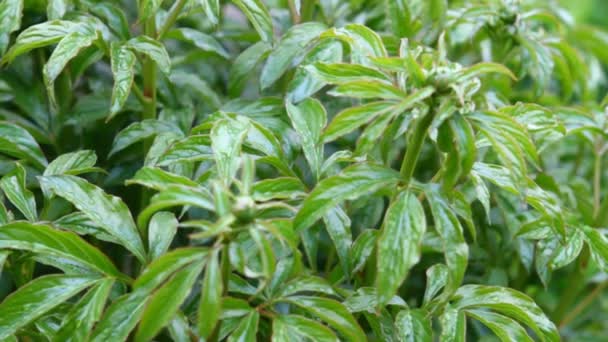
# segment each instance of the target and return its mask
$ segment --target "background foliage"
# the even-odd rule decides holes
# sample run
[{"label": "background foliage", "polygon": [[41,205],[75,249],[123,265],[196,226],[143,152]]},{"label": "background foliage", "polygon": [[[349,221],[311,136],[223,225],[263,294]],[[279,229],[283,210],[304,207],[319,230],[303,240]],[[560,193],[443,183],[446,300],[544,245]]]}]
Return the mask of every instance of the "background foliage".
[{"label": "background foliage", "polygon": [[605,173],[608,45],[603,1],[569,2],[522,0],[451,1],[215,0],[138,1],[0,0],[0,341],[194,341],[295,341],[377,341],[546,340],[601,341],[607,336],[608,198]]}]

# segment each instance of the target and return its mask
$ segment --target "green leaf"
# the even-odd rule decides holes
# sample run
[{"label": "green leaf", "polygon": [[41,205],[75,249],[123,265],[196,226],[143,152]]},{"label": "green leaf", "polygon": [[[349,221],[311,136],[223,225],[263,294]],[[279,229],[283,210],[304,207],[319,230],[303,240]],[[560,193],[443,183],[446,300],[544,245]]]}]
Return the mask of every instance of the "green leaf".
[{"label": "green leaf", "polygon": [[464,82],[471,79],[479,76],[483,74],[492,73],[497,73],[502,74],[508,76],[513,80],[517,80],[517,77],[505,66],[501,64],[489,62],[482,62],[473,65],[462,70],[458,72],[455,76],[456,82]]},{"label": "green leaf", "polygon": [[228,342],[255,342],[258,329],[259,319],[259,314],[257,311],[253,311],[244,318],[240,320],[240,322],[232,334],[228,337]]},{"label": "green leaf", "polygon": [[350,275],[350,259],[349,261],[350,248],[352,244],[351,221],[350,219],[342,207],[336,206],[328,211],[323,218],[325,224],[325,228],[329,235],[335,247],[344,274]]},{"label": "green leaf", "polygon": [[363,195],[374,192],[382,188],[394,186],[399,182],[399,175],[396,171],[379,166],[368,164],[358,164],[345,169],[339,174],[322,180],[309,195],[303,203],[299,211],[294,219],[294,231],[300,231],[309,227],[326,214],[329,210],[345,200],[353,200]]},{"label": "green leaf", "polygon": [[211,147],[211,141],[209,135],[193,135],[175,142],[159,157],[158,166],[169,166],[179,162],[194,162],[208,160],[213,160],[213,153]]},{"label": "green leaf", "polygon": [[390,23],[390,27],[394,35],[398,37],[405,37],[410,36],[414,29],[412,21],[410,9],[407,1],[403,0],[386,0],[386,10],[388,19]]},{"label": "green leaf", "polygon": [[327,122],[327,114],[324,108],[320,102],[310,98],[303,101],[296,106],[288,102],[286,104],[287,112],[292,124],[300,139],[300,141],[305,156],[315,177],[319,178],[321,165],[323,161],[323,145],[321,139],[321,133]]},{"label": "green leaf", "polygon": [[535,145],[528,135],[526,129],[511,117],[499,112],[481,111],[477,111],[466,117],[471,119],[476,127],[481,131],[491,144],[497,154],[499,159],[506,167],[510,169],[517,179],[521,182],[527,172],[527,168],[524,157],[526,157],[533,162],[538,164],[538,157]]},{"label": "green leaf", "polygon": [[439,318],[441,326],[441,330],[440,341],[453,342],[466,342],[466,318],[464,312],[456,309],[448,305],[444,312]]},{"label": "green leaf", "polygon": [[400,341],[407,342],[416,342],[420,341],[425,342],[429,342],[433,341],[433,336],[431,324],[431,320],[427,318],[427,314],[423,310],[417,309],[412,310],[407,309],[399,312],[395,319],[395,323],[398,333]]},{"label": "green leaf", "polygon": [[206,17],[214,27],[219,23],[220,13],[221,9],[219,0],[199,0],[204,12]]},{"label": "green leaf", "polygon": [[297,306],[326,322],[350,341],[365,341],[365,333],[358,324],[356,320],[348,310],[341,304],[334,300],[326,298],[302,296],[294,296],[287,299],[288,302]]},{"label": "green leaf", "polygon": [[390,80],[388,76],[383,73],[372,68],[357,64],[338,63],[332,64],[320,62],[304,66],[305,70],[312,74],[324,83],[335,84],[339,84],[357,81],[375,81],[390,84]]},{"label": "green leaf", "polygon": [[295,279],[291,280],[283,285],[277,293],[277,297],[285,297],[293,295],[299,293],[313,292],[324,293],[330,295],[335,295],[336,293],[331,286],[325,279],[313,276],[300,276]]},{"label": "green leaf", "polygon": [[40,169],[44,169],[48,162],[44,156],[38,144],[28,131],[21,127],[11,123],[3,121],[0,121],[0,153],[4,154],[31,162],[35,166]]},{"label": "green leaf", "polygon": [[334,332],[325,326],[316,321],[304,317],[299,315],[279,315],[273,319],[273,324],[272,329],[273,333],[272,340],[274,342],[284,342],[293,341],[296,336],[309,339],[313,341],[326,342],[335,342],[339,341]]},{"label": "green leaf", "polygon": [[168,208],[178,206],[192,206],[214,211],[213,197],[205,188],[196,188],[173,185],[168,187],[156,195],[152,197],[150,203],[139,215],[137,221],[138,227],[143,231],[147,227],[147,223],[151,216],[158,211]]},{"label": "green leaf", "polygon": [[131,124],[116,135],[110,152],[109,157],[140,141],[147,139],[161,133],[169,132],[171,133],[182,134],[178,127],[171,123],[153,119],[148,119],[137,122]]},{"label": "green leaf", "polygon": [[121,45],[117,43],[112,43],[110,52],[111,56],[111,68],[114,81],[111,100],[110,109],[107,121],[111,120],[123,107],[129,96],[133,82],[135,71],[136,55],[125,45]]},{"label": "green leaf", "polygon": [[261,41],[252,45],[240,54],[234,61],[231,66],[228,82],[228,92],[231,97],[238,97],[241,93],[245,85],[246,80],[250,77],[258,63],[269,53],[271,47],[267,42]]},{"label": "green leaf", "polygon": [[100,2],[96,3],[89,8],[90,12],[96,16],[104,21],[110,30],[114,32],[119,38],[124,40],[128,39],[130,35],[129,28],[127,21],[126,16],[123,10],[116,5],[112,3]]},{"label": "green leaf", "polygon": [[179,87],[186,90],[191,93],[193,98],[200,98],[203,103],[213,109],[218,109],[221,105],[221,99],[214,89],[199,75],[195,73],[188,73],[181,70],[174,70],[169,77],[172,83]]},{"label": "green leaf", "polygon": [[7,210],[3,203],[3,201],[0,201],[0,225],[3,225],[9,222],[12,218],[12,214],[9,212]]},{"label": "green leaf", "polygon": [[493,310],[513,318],[527,325],[535,331],[537,335],[543,337],[549,341],[560,341],[559,334],[554,324],[548,319],[540,308],[535,304],[533,300],[524,294],[511,289],[497,286],[473,285],[466,285],[459,288],[453,298],[453,304],[456,309],[484,308]]},{"label": "green leaf", "polygon": [[[343,303],[351,313],[360,312],[376,314],[377,307],[379,306],[378,301],[378,291],[373,287],[359,287],[356,292],[347,298]],[[392,306],[407,307],[407,304],[400,297],[395,295],[396,296],[391,297],[387,303],[383,304],[385,306]]]},{"label": "green leaf", "polygon": [[144,21],[152,16],[155,16],[158,11],[160,8],[163,1],[164,0],[140,0],[139,2],[138,0],[139,6],[138,12],[139,14],[139,19],[140,21]]},{"label": "green leaf", "polygon": [[273,27],[271,18],[268,10],[261,0],[233,0],[234,3],[241,9],[253,26],[263,41],[268,42],[272,42],[273,38]]},{"label": "green leaf", "polygon": [[466,310],[467,315],[481,322],[494,332],[503,342],[514,341],[532,342],[533,340],[526,332],[524,328],[514,320],[508,317],[485,310],[477,310],[473,309],[471,310]]},{"label": "green leaf", "polygon": [[147,302],[138,327],[134,341],[150,341],[168,324],[178,311],[180,306],[190,293],[195,282],[203,267],[203,262],[195,262],[179,271],[161,286]]},{"label": "green leaf", "polygon": [[226,186],[231,184],[238,168],[239,164],[239,157],[241,145],[247,134],[249,127],[247,122],[243,120],[235,120],[226,118],[218,120],[214,125],[211,131],[210,136],[214,156],[218,173]]},{"label": "green leaf", "polygon": [[350,45],[351,49],[351,60],[357,64],[369,65],[369,59],[375,57],[387,57],[387,52],[380,36],[375,32],[366,26],[358,24],[348,24],[340,28],[333,28],[325,32],[321,36],[321,38],[336,38],[341,40]]},{"label": "green leaf", "polygon": [[356,273],[362,269],[375,248],[378,235],[378,231],[371,229],[366,229],[359,235],[352,245],[349,258],[351,264],[349,268],[352,273]]},{"label": "green leaf", "polygon": [[121,279],[127,278],[117,270],[108,257],[98,250],[76,235],[70,232],[65,232],[55,229],[50,226],[41,224],[35,224],[24,222],[14,222],[0,227],[0,248],[22,250],[60,260],[69,260],[68,265],[78,265],[80,272],[90,270]]},{"label": "green leaf", "polygon": [[305,194],[305,186],[298,178],[288,177],[277,177],[279,178],[265,179],[253,184],[252,191],[252,198],[257,201],[267,201],[273,199],[292,199],[304,196]]},{"label": "green leaf", "polygon": [[84,49],[91,45],[97,37],[96,32],[87,30],[85,31],[79,31],[71,32],[61,39],[46,63],[43,70],[44,80],[46,87],[52,109],[57,107],[54,86],[54,82],[68,63],[68,62],[74,58]]},{"label": "green leaf", "polygon": [[85,180],[74,176],[66,175],[58,176],[44,176],[39,178],[41,187],[46,194],[54,194],[65,199],[71,203],[107,232],[121,242],[121,244],[131,252],[143,263],[146,259],[146,255],[142,241],[128,208],[120,198],[106,194],[101,188],[89,183]]},{"label": "green leaf", "polygon": [[149,293],[157,288],[176,272],[188,265],[202,261],[207,257],[208,251],[206,248],[192,247],[182,248],[173,250],[152,261],[143,271],[133,284],[134,291],[141,290],[144,292]]},{"label": "green leaf", "polygon": [[12,33],[18,30],[21,24],[21,20],[23,9],[23,0],[14,0],[12,1],[3,1],[0,5],[0,28],[0,56],[4,55],[7,47],[8,47],[11,33]]},{"label": "green leaf", "polygon": [[161,71],[166,74],[169,74],[171,69],[171,61],[169,56],[164,46],[159,42],[147,36],[142,35],[135,38],[130,39],[125,46],[135,51],[143,54],[154,61]]},{"label": "green leaf", "polygon": [[270,242],[261,231],[253,228],[248,231],[251,237],[255,243],[259,252],[263,275],[267,279],[272,279],[272,277],[275,272],[276,260],[272,246]]},{"label": "green leaf", "polygon": [[107,309],[101,319],[97,324],[90,337],[90,341],[94,342],[113,341],[121,341],[126,340],[129,334],[133,329],[143,314],[148,297],[146,292],[142,291],[136,291],[124,295],[115,300]]},{"label": "green leaf", "polygon": [[93,167],[97,161],[97,157],[94,151],[90,150],[80,150],[80,151],[63,154],[59,156],[50,163],[44,171],[43,176],[61,175],[62,174],[76,175],[94,170],[97,170]]},{"label": "green leaf", "polygon": [[450,272],[449,282],[446,286],[446,292],[453,292],[461,283],[464,277],[468,261],[469,249],[463,235],[463,229],[456,215],[443,195],[437,188],[433,187],[425,192],[432,213],[435,229],[443,241],[443,246],[445,257],[445,261]]},{"label": "green leaf", "polygon": [[602,233],[598,230],[587,226],[583,226],[582,229],[586,241],[589,247],[591,254],[593,258],[604,270],[608,269],[608,238]]},{"label": "green leaf", "polygon": [[30,221],[37,221],[38,216],[36,206],[35,198],[33,193],[26,188],[26,170],[19,164],[15,164],[15,168],[9,173],[0,179],[0,187],[11,203]]},{"label": "green leaf", "polygon": [[14,58],[31,50],[57,43],[68,34],[80,28],[81,24],[71,21],[53,20],[30,26],[21,32],[18,36],[14,44],[4,56],[3,58],[3,62],[11,62]]},{"label": "green leaf", "polygon": [[323,134],[324,142],[327,143],[332,141],[355,130],[360,127],[372,121],[377,117],[389,112],[394,112],[397,106],[397,102],[387,101],[380,101],[365,104],[358,107],[354,107],[348,108],[338,113],[327,127]]},{"label": "green leaf", "polygon": [[287,70],[291,65],[294,59],[299,56],[309,43],[320,35],[326,28],[324,24],[313,22],[309,22],[293,26],[287,31],[280,41],[269,55],[261,73],[260,80],[261,90],[266,89],[279,79]]},{"label": "green leaf", "polygon": [[157,212],[151,219],[148,230],[148,248],[150,260],[154,260],[167,252],[177,231],[178,222],[173,213],[167,212]]},{"label": "green leaf", "polygon": [[145,167],[139,169],[133,177],[125,182],[126,185],[137,184],[160,191],[164,190],[173,185],[179,185],[189,187],[198,187],[199,184],[183,176],[171,173],[160,168],[143,166]]},{"label": "green leaf", "polygon": [[224,286],[220,266],[219,250],[210,254],[202,284],[201,297],[198,312],[198,319],[197,321],[198,331],[201,337],[206,338],[210,336],[218,322],[222,309],[222,295]]},{"label": "green leaf", "polygon": [[61,326],[54,337],[53,341],[81,341],[87,339],[94,325],[100,318],[113,285],[115,279],[109,278],[102,280],[96,285],[89,290],[82,297],[65,316]]},{"label": "green leaf", "polygon": [[426,275],[427,279],[423,302],[424,307],[436,296],[443,287],[447,284],[449,276],[449,270],[447,266],[443,264],[437,264],[432,266],[426,270]]},{"label": "green leaf", "polygon": [[[229,54],[219,42],[212,36],[196,30],[182,27],[169,31],[166,37],[176,39],[182,41],[188,42],[192,44],[199,49],[203,51],[213,53],[226,59],[231,58]],[[201,2],[207,2],[206,0]]]},{"label": "green leaf", "polygon": [[343,135],[351,132],[362,125],[368,123],[378,116],[387,115],[391,117],[397,115],[410,108],[419,102],[432,95],[435,90],[431,87],[427,87],[421,89],[414,93],[409,95],[399,102],[385,101],[373,102],[357,107],[352,107],[341,112],[336,115],[326,129],[324,133],[324,142],[329,142]]},{"label": "green leaf", "polygon": [[326,84],[307,71],[303,66],[318,62],[329,63],[337,63],[342,61],[343,50],[341,42],[327,40],[321,42],[313,47],[300,64],[301,66],[297,68],[288,86],[286,99],[291,102],[297,103],[312,95],[321,89]]},{"label": "green leaf", "polygon": [[399,89],[393,86],[380,81],[370,80],[356,80],[358,81],[353,81],[342,83],[328,93],[331,95],[336,96],[349,97],[365,99],[375,98],[401,100],[407,96],[407,95]]},{"label": "green leaf", "polygon": [[426,223],[424,210],[414,194],[408,191],[403,191],[396,198],[386,212],[380,237],[378,238],[376,287],[378,291],[378,305],[382,306],[390,300],[397,292],[400,286],[406,278],[408,271],[420,260],[422,239],[426,230]]},{"label": "green leaf", "polygon": [[47,275],[35,279],[11,294],[0,304],[0,311],[2,314],[0,317],[0,339],[4,339],[12,335],[19,329],[30,323],[40,316],[64,302],[86,288],[99,281],[99,278],[94,277],[70,275]]}]

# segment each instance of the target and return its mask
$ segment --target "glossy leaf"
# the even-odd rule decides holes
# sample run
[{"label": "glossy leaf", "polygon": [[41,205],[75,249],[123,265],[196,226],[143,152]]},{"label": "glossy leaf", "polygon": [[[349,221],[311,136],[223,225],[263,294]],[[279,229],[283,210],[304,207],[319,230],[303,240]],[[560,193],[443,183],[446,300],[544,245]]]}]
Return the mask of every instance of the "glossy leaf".
[{"label": "glossy leaf", "polygon": [[81,291],[97,282],[100,278],[74,275],[47,275],[36,279],[21,288],[3,300],[0,304],[0,310],[3,314],[0,317],[0,338],[5,339],[40,316],[77,294]]},{"label": "glossy leaf", "polygon": [[51,162],[44,171],[43,176],[59,175],[64,174],[76,175],[97,169],[93,168],[97,161],[97,157],[94,151],[90,150],[80,150],[82,151],[73,152],[60,155]]},{"label": "glossy leaf", "polygon": [[23,7],[23,0],[17,0],[13,1],[3,1],[0,5],[0,18],[4,18],[0,22],[0,55],[4,55],[8,46],[11,33],[19,29],[21,23]]},{"label": "glossy leaf", "polygon": [[106,275],[124,279],[125,278],[110,261],[108,257],[73,233],[60,231],[44,224],[35,224],[23,222],[14,222],[3,226],[0,232],[0,248],[14,249],[28,251],[33,253],[47,256],[61,260],[67,259],[70,263],[78,265],[84,269],[99,272]]},{"label": "glossy leaf", "polygon": [[433,341],[433,336],[431,322],[426,316],[425,312],[419,309],[411,310],[407,309],[398,313],[395,319],[395,324],[399,335],[400,341],[408,342],[421,341]]},{"label": "glossy leaf", "polygon": [[216,251],[212,253],[206,267],[205,274],[202,284],[201,298],[198,311],[198,331],[201,336],[205,338],[209,336],[213,331],[220,317],[222,301],[222,294],[224,286],[221,275],[219,252]]},{"label": "glossy leaf", "polygon": [[111,278],[102,280],[96,285],[89,289],[67,314],[61,326],[54,337],[54,341],[79,341],[87,338],[94,325],[101,316],[112,287],[115,281]]},{"label": "glossy leaf", "polygon": [[1,153],[31,162],[35,166],[42,169],[47,165],[47,161],[38,144],[28,131],[21,127],[8,122],[0,121],[0,153]]},{"label": "glossy leaf", "polygon": [[155,291],[154,295],[146,302],[146,307],[142,315],[135,337],[135,341],[148,341],[154,338],[169,322],[177,312],[180,306],[192,289],[192,287],[202,269],[202,261],[188,266],[179,271],[161,287]]},{"label": "glossy leaf", "polygon": [[169,74],[171,67],[171,61],[167,52],[163,45],[157,41],[147,36],[142,35],[132,39],[127,42],[125,46],[135,51],[143,54],[152,59],[163,73]]},{"label": "glossy leaf", "polygon": [[284,35],[281,40],[269,55],[265,65],[262,70],[260,78],[261,89],[267,88],[280,78],[290,66],[294,58],[298,56],[308,43],[325,30],[325,25],[319,23],[311,22],[297,25],[289,29]]},{"label": "glossy leaf", "polygon": [[261,0],[234,0],[233,2],[241,9],[253,26],[263,41],[271,42],[273,38],[273,27],[271,18],[267,8]]},{"label": "glossy leaf", "polygon": [[136,59],[135,54],[124,45],[113,43],[111,46],[111,66],[114,83],[112,91],[112,95],[108,120],[112,119],[123,107],[129,96],[133,82],[135,70],[134,71]]},{"label": "glossy leaf", "polygon": [[383,305],[391,299],[405,279],[409,271],[420,259],[422,238],[426,230],[426,220],[422,206],[413,193],[405,191],[399,194],[387,210],[384,220],[382,230],[377,243],[377,271],[376,286],[378,290],[378,304]]},{"label": "glossy leaf", "polygon": [[288,102],[286,105],[288,114],[294,128],[298,134],[304,154],[315,176],[319,177],[320,173],[320,169],[323,159],[323,148],[321,140],[321,133],[327,122],[327,114],[321,103],[313,99],[307,99],[296,106]]},{"label": "glossy leaf", "polygon": [[21,165],[17,164],[13,170],[0,179],[0,187],[8,199],[29,221],[37,221],[38,214],[36,208],[36,202],[33,194],[26,186],[26,171]]},{"label": "glossy leaf", "polygon": [[149,258],[152,260],[157,258],[167,252],[177,231],[178,222],[174,214],[167,212],[157,212],[152,218],[149,224],[148,233],[148,244]]},{"label": "glossy leaf", "polygon": [[365,340],[365,334],[360,327],[352,315],[346,309],[342,304],[331,299],[316,297],[295,296],[297,297],[289,297],[288,302],[298,306],[303,309],[318,317],[322,320],[326,322],[344,336],[353,341],[361,341]]},{"label": "glossy leaf", "polygon": [[141,238],[138,233],[136,226],[126,205],[118,198],[107,194],[101,189],[78,177],[66,175],[59,176],[44,176],[39,178],[41,186],[44,192],[48,194],[54,194],[63,198],[71,203],[107,232],[121,242],[121,244],[131,252],[142,262],[146,259],[146,255]]},{"label": "glossy leaf", "polygon": [[324,215],[332,208],[341,202],[355,199],[365,194],[373,192],[385,187],[389,187],[395,185],[399,179],[398,173],[392,170],[379,166],[367,164],[359,164],[345,169],[340,174],[325,179],[318,184],[305,200],[294,220],[294,230],[299,231],[308,228]]}]

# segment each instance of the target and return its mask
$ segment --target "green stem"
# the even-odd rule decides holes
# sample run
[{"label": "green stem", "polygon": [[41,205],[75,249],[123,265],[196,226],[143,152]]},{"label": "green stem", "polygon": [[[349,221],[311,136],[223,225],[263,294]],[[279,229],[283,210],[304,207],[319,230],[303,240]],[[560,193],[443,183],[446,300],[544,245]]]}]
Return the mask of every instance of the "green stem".
[{"label": "green stem", "polygon": [[[143,119],[152,119],[156,118],[156,79],[157,67],[154,61],[148,57],[144,57],[143,62],[143,94],[148,100],[144,106]],[[144,34],[145,34],[151,37],[156,37],[156,27],[155,18],[153,17],[144,22]]]},{"label": "green stem", "polygon": [[594,221],[597,220],[599,212],[600,206],[601,185],[602,165],[602,153],[596,149],[594,166],[593,192],[593,215]]},{"label": "green stem", "polygon": [[[156,118],[156,79],[157,67],[153,59],[145,56],[142,63],[143,81],[143,110],[141,119],[143,120]],[[154,16],[144,22],[144,33],[150,37],[156,37],[156,25]],[[140,205],[141,209],[145,208],[151,195],[151,194],[147,189],[142,188],[140,196]],[[143,148],[143,155],[146,155],[151,145],[151,140],[145,140]]]},{"label": "green stem", "polygon": [[302,0],[300,15],[300,21],[298,22],[304,22],[311,21],[313,17],[314,12],[314,8],[316,1],[312,0]]},{"label": "green stem", "polygon": [[297,11],[294,0],[288,0],[288,4],[291,18],[294,25],[300,23],[301,18]]},{"label": "green stem", "polygon": [[435,111],[431,105],[431,110],[422,118],[418,122],[409,140],[409,143],[407,147],[406,153],[402,162],[401,169],[400,171],[403,185],[405,187],[409,186],[412,177],[425,139],[429,128],[435,116]]},{"label": "green stem", "polygon": [[160,29],[157,36],[157,40],[162,40],[166,34],[173,25],[177,20],[181,12],[187,1],[185,0],[177,0],[171,8],[168,16],[163,25]]},{"label": "green stem", "polygon": [[569,309],[570,309],[580,293],[585,287],[587,279],[585,276],[585,272],[588,261],[590,255],[588,250],[585,247],[579,257],[579,261],[576,269],[571,276],[572,281],[568,284],[568,289],[560,299],[558,305],[554,311],[552,316],[554,322],[561,322],[566,315]]},{"label": "green stem", "polygon": [[593,303],[596,298],[601,294],[608,285],[608,281],[604,281],[596,286],[596,288],[590,293],[571,311],[560,321],[559,326],[560,329],[568,325],[572,321],[580,315],[589,305]]}]

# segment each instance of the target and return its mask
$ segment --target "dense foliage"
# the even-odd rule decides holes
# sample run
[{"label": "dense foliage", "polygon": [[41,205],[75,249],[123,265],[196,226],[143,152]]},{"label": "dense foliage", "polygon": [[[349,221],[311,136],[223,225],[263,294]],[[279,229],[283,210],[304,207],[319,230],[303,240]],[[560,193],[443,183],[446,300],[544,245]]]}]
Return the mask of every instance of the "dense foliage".
[{"label": "dense foliage", "polygon": [[269,341],[435,341],[489,340],[516,341],[600,341],[608,335],[608,297],[602,292],[608,284],[608,177],[604,168],[608,137],[607,106],[608,32],[579,22],[554,1],[516,0],[317,0],[174,0],[105,1],[83,0],[0,0],[0,341]]}]

